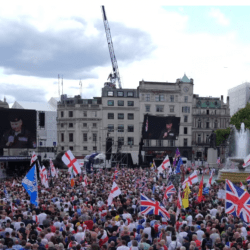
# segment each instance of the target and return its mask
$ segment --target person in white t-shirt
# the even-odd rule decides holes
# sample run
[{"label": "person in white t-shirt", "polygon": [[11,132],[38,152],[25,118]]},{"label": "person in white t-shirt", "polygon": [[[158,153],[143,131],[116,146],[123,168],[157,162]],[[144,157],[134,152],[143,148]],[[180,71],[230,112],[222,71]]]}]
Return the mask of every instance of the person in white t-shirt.
[{"label": "person in white t-shirt", "polygon": [[150,223],[147,222],[143,231],[143,233],[147,233],[148,235],[148,239],[152,242],[151,230]]},{"label": "person in white t-shirt", "polygon": [[186,218],[187,224],[188,226],[192,226],[192,223],[193,219],[191,214],[189,213],[187,213],[188,216]]}]

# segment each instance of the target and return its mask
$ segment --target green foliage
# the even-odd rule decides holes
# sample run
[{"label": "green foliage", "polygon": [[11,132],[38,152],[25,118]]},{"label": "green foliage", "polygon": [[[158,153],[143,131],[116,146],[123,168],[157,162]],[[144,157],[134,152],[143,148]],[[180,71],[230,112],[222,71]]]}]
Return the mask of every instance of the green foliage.
[{"label": "green foliage", "polygon": [[240,109],[238,112],[234,114],[231,118],[230,124],[235,125],[235,126],[239,131],[240,129],[241,123],[244,122],[246,128],[250,129],[250,103],[247,103],[245,108]]},{"label": "green foliage", "polygon": [[219,129],[215,131],[216,135],[216,145],[219,146],[226,141],[226,140],[230,134],[230,128],[225,128],[227,129]]}]

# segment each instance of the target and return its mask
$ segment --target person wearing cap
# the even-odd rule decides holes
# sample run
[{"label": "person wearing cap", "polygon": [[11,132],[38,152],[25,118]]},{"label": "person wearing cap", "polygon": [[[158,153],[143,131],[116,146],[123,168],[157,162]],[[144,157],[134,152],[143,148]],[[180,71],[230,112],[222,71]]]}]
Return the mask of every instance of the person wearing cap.
[{"label": "person wearing cap", "polygon": [[171,118],[167,118],[166,123],[166,128],[162,129],[159,139],[175,140],[176,139],[176,135],[175,131],[172,127],[173,123]]},{"label": "person wearing cap", "polygon": [[11,114],[9,117],[10,124],[11,128],[4,132],[1,141],[1,147],[6,148],[35,148],[36,146],[36,138],[34,133],[32,136],[32,133],[26,129],[24,128],[22,119],[19,115],[15,114]]}]

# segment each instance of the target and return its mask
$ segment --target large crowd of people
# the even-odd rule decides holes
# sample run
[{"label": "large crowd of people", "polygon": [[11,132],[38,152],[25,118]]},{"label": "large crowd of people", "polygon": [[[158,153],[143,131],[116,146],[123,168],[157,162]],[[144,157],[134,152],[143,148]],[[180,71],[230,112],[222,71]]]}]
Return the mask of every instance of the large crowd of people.
[{"label": "large crowd of people", "polygon": [[59,177],[51,179],[49,188],[45,188],[39,183],[39,205],[36,207],[30,203],[30,197],[21,185],[22,177],[14,181],[10,179],[1,183],[0,217],[0,249],[20,249],[24,250],[29,249],[71,249],[78,250],[82,249],[99,250],[131,250],[204,250],[208,249],[221,250],[233,249],[232,250],[250,249],[250,228],[238,218],[225,213],[225,200],[218,198],[217,193],[225,185],[213,183],[208,193],[203,196],[201,202],[196,201],[199,188],[199,183],[192,185],[189,197],[189,207],[181,210],[180,215],[176,216],[178,198],[176,193],[168,200],[164,200],[164,205],[171,218],[167,220],[159,215],[142,215],[140,208],[140,193],[145,194],[148,198],[163,202],[164,191],[168,183],[168,179],[162,179],[153,168],[143,169],[119,169],[115,182],[121,190],[122,194],[114,198],[112,204],[108,207],[107,202],[114,179],[114,170],[109,171],[103,170],[88,175],[88,186],[83,185],[84,175],[76,176],[73,186],[68,172],[60,172]]}]

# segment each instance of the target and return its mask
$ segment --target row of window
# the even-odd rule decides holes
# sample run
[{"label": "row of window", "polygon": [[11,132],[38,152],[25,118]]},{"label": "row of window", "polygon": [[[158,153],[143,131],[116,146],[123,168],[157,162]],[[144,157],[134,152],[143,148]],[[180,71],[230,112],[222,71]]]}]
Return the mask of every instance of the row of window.
[{"label": "row of window", "polygon": [[[72,123],[68,123],[68,127],[71,128],[75,127],[74,126],[74,124]],[[92,127],[95,128],[97,128],[97,123],[92,123]],[[61,123],[61,128],[64,128],[64,125],[67,125],[65,123]],[[83,127],[86,128],[87,128],[87,123],[83,123]]]},{"label": "row of window", "polygon": [[[160,147],[162,146],[167,146],[163,144],[168,143],[169,148],[170,147],[174,147],[175,145],[175,140],[156,140],[156,146]],[[144,146],[146,147],[150,147],[152,143],[151,144],[151,140],[145,140],[144,142]],[[188,140],[187,138],[183,138],[183,146],[188,146]]]},{"label": "row of window", "polygon": [[[157,102],[165,102],[165,95],[155,95],[155,99],[153,99]],[[149,94],[145,94],[144,100],[150,102],[151,100],[151,95]],[[175,97],[174,95],[170,95],[170,102],[175,102]],[[187,104],[188,100],[188,96],[184,96],[184,102],[186,102]]]},{"label": "row of window", "polygon": [[[71,146],[70,145],[69,150],[73,151],[75,149],[73,148],[75,147]],[[88,148],[89,147],[85,146],[84,145],[83,150],[87,151],[85,150],[88,150]],[[61,146],[61,150],[63,151],[67,149],[63,146]],[[94,152],[95,151],[97,150],[97,147],[95,146],[92,147]]]},{"label": "row of window", "polygon": [[[108,106],[114,106],[114,102],[115,104],[114,100],[108,100],[107,103]],[[122,100],[118,100],[117,103],[118,106],[124,106],[124,101]],[[127,106],[131,106],[130,107],[134,106],[134,101],[127,101]]]},{"label": "row of window", "polygon": [[[69,142],[74,142],[74,135],[73,133],[69,133],[68,136]],[[95,142],[97,141],[97,133],[93,133],[92,136],[92,141]],[[83,135],[83,141],[86,142],[88,141],[88,135],[89,134],[85,133]],[[61,142],[64,142],[65,141],[65,137],[64,133],[61,133]]]},{"label": "row of window", "polygon": [[[130,120],[134,120],[134,114],[132,113],[128,113],[127,115],[127,119]],[[118,113],[117,115],[117,119],[124,119],[124,113]],[[108,119],[114,119],[114,113],[108,113]]]},{"label": "row of window", "polygon": [[[164,112],[164,105],[156,105],[155,107],[155,111],[158,112]],[[182,113],[190,113],[190,107],[186,106],[182,107]],[[174,113],[175,111],[175,106],[171,105],[169,107],[169,111],[170,113]],[[151,105],[145,105],[145,110],[146,112],[150,112],[151,110]]]},{"label": "row of window", "polygon": [[[91,116],[89,113],[90,117],[97,117],[97,111],[88,111],[91,112]],[[74,114],[73,111],[68,111],[68,117],[72,118],[73,116],[74,118]],[[87,111],[83,111],[83,117],[88,117],[88,112]],[[63,118],[64,116],[64,111],[61,111],[61,116],[59,117]]]},{"label": "row of window", "polygon": [[[209,144],[210,138],[209,140],[210,135],[208,134],[207,134],[205,139],[205,143],[208,144]],[[198,139],[197,137],[198,140],[197,141],[198,143],[202,143],[201,134],[198,134]]]},{"label": "row of window", "polygon": [[[125,145],[125,142],[124,137],[118,137],[117,140],[118,146]],[[134,137],[127,137],[127,145],[134,145]],[[114,138],[113,137],[109,137],[112,139],[112,143],[114,144]]]},{"label": "row of window", "polygon": [[[114,124],[108,124],[108,132],[114,132],[115,128],[114,129]],[[124,132],[124,126],[123,124],[119,124],[117,128],[118,132]],[[127,128],[127,132],[134,132],[134,125],[128,125]]]},{"label": "row of window", "polygon": [[[124,96],[124,91],[117,91],[117,96],[120,97],[124,97],[125,95]],[[134,97],[134,92],[130,91],[127,91],[129,92],[125,92],[127,93],[127,97]],[[108,96],[111,96],[109,97],[114,96],[114,91],[108,91]]]},{"label": "row of window", "polygon": [[[73,111],[68,111],[68,117],[73,117]],[[61,111],[61,116],[63,119],[64,115],[64,111]],[[66,112],[66,111],[65,110],[65,112]]]},{"label": "row of window", "polygon": [[[200,128],[202,128],[202,123],[201,119],[198,119],[197,127]],[[208,118],[207,121],[205,123],[205,128],[210,128],[210,123]],[[216,119],[214,122],[214,127],[212,128],[218,128],[218,122]]]}]

